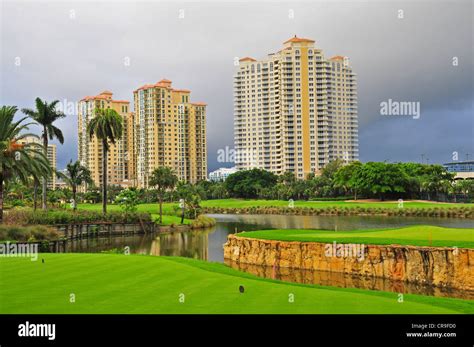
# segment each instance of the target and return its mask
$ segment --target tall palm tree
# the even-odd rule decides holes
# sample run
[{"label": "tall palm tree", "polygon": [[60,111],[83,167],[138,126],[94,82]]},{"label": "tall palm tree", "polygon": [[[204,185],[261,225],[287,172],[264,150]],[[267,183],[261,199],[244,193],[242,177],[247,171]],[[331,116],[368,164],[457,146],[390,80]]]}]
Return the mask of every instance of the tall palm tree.
[{"label": "tall palm tree", "polygon": [[81,165],[79,160],[72,162],[72,159],[67,165],[66,170],[66,174],[59,172],[57,173],[59,177],[63,179],[71,188],[72,192],[73,204],[73,209],[76,210],[77,208],[76,198],[77,194],[77,187],[84,183],[92,184],[91,174],[89,170],[85,167]]},{"label": "tall palm tree", "polygon": [[[44,155],[47,159],[48,147],[48,139],[52,141],[55,137],[62,145],[64,142],[64,138],[61,130],[57,127],[53,125],[54,122],[65,117],[65,114],[55,109],[60,101],[56,100],[50,103],[44,101],[37,97],[35,101],[36,110],[24,108],[22,112],[31,118],[42,127],[42,132],[41,137],[43,141],[43,147]],[[44,177],[42,183],[42,208],[47,210],[47,185],[48,177]]]},{"label": "tall palm tree", "polygon": [[28,136],[38,137],[33,134],[27,133],[19,134],[28,130],[28,126],[34,123],[24,123],[27,117],[22,118],[15,122],[13,120],[18,107],[12,106],[2,106],[0,109],[0,224],[3,220],[3,200],[4,186],[5,182],[13,179],[17,179],[26,184],[31,177],[38,178],[50,177],[52,171],[48,161],[40,145],[36,143],[20,144],[19,142]]},{"label": "tall palm tree", "polygon": [[109,142],[113,144],[120,139],[123,133],[123,119],[114,109],[102,109],[96,108],[94,111],[94,116],[90,121],[87,127],[87,131],[90,137],[96,136],[97,139],[102,142],[102,193],[103,213],[106,214],[107,206],[107,159],[109,148]]},{"label": "tall palm tree", "polygon": [[156,188],[158,193],[159,203],[159,212],[160,216],[159,223],[162,224],[162,206],[165,192],[169,189],[173,189],[176,185],[178,181],[178,179],[171,168],[162,166],[157,168],[153,171],[149,180],[149,185]]}]

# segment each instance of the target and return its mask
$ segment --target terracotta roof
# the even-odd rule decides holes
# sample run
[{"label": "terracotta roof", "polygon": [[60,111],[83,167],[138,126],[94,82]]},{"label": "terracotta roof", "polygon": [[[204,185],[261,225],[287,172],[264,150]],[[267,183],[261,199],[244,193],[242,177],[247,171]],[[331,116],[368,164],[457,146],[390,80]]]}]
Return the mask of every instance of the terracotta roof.
[{"label": "terracotta roof", "polygon": [[163,79],[161,80],[155,84],[146,84],[136,89],[134,92],[144,89],[152,88],[156,87],[171,88],[171,85],[172,81],[165,79]]},{"label": "terracotta roof", "polygon": [[291,42],[294,43],[307,42],[312,43],[316,42],[314,40],[305,38],[300,38],[295,35],[293,38],[291,38],[284,42],[284,44]]},{"label": "terracotta roof", "polygon": [[239,59],[239,61],[256,61],[256,59],[249,57],[246,57]]},{"label": "terracotta roof", "polygon": [[172,89],[173,92],[182,93],[190,93],[190,90],[182,89]]},{"label": "terracotta roof", "polygon": [[191,103],[191,105],[198,106],[207,106],[207,103],[201,102],[193,102],[195,103]]},{"label": "terracotta roof", "polygon": [[145,89],[152,88],[158,85],[158,83],[156,84],[146,84],[136,89],[134,92],[136,92],[140,90]]},{"label": "terracotta roof", "polygon": [[105,94],[110,95],[114,94],[110,91],[106,90],[107,91],[103,91],[102,93],[99,94]]},{"label": "terracotta roof", "polygon": [[130,103],[129,101],[125,100],[113,100],[109,97],[105,95],[112,95],[112,93],[110,92],[104,93],[106,92],[102,92],[102,93],[96,96],[87,96],[80,100],[81,101],[101,100],[106,100],[111,102],[122,103]]},{"label": "terracotta roof", "polygon": [[344,60],[345,57],[343,56],[334,56],[329,59],[331,60]]}]

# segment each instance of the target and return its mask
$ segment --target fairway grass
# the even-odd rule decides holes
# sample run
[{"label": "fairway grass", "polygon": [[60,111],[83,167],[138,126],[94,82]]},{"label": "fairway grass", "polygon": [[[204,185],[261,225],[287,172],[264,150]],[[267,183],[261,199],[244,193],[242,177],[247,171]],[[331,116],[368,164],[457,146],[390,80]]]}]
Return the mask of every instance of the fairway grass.
[{"label": "fairway grass", "polygon": [[[202,200],[201,207],[235,208],[264,207],[288,207],[289,202],[284,200],[255,200],[233,199],[219,199],[215,200]],[[364,202],[342,201],[304,201],[296,200],[293,207],[320,208],[338,207],[351,208],[389,208],[398,209],[398,202]],[[404,208],[453,208],[466,207],[470,208],[474,207],[472,203],[466,204],[444,203],[409,201],[404,201]],[[154,214],[158,214],[159,210],[159,206],[156,202],[137,205],[138,212],[144,212]],[[168,202],[163,204],[163,214],[169,216],[176,216],[176,210],[178,207],[178,203],[172,203]],[[100,204],[79,204],[78,209],[100,211],[103,206]],[[108,210],[113,211],[121,211],[119,205],[108,204]]]},{"label": "fairway grass", "polygon": [[444,247],[474,248],[474,229],[470,228],[448,228],[433,226],[410,226],[399,228],[346,231],[341,232],[322,230],[290,229],[268,230],[247,232],[239,233],[239,236],[252,238],[273,240],[311,242],[321,242],[330,243],[334,241],[341,243],[376,244],[383,245],[389,244]]},{"label": "fairway grass", "polygon": [[[211,263],[189,259],[133,255],[103,254],[40,254],[39,261],[34,262],[27,258],[0,258],[0,313],[62,313],[66,314],[81,313],[127,313],[131,314],[148,313],[320,313],[324,314],[339,313],[429,314],[474,313],[474,301],[405,294],[403,302],[399,302],[397,293],[302,285],[263,279],[231,269],[222,264]],[[244,293],[238,292],[241,285],[246,289]],[[69,299],[74,296],[75,303]],[[295,297],[292,303],[289,297]]]}]

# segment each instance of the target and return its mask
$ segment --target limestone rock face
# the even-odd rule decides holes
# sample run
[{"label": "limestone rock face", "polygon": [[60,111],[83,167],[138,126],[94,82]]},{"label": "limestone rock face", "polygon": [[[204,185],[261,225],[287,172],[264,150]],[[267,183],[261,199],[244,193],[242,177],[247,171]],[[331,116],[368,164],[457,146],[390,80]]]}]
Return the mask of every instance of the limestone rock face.
[{"label": "limestone rock face", "polygon": [[281,268],[288,268],[326,271],[371,277],[377,277],[422,284],[427,284],[439,287],[447,287],[465,290],[474,290],[474,250],[471,249],[390,245],[365,245],[361,256],[357,256],[344,254],[336,256],[327,254],[328,244],[315,242],[295,242],[252,239],[229,234],[227,242],[224,246],[224,258],[237,263],[269,266]]}]

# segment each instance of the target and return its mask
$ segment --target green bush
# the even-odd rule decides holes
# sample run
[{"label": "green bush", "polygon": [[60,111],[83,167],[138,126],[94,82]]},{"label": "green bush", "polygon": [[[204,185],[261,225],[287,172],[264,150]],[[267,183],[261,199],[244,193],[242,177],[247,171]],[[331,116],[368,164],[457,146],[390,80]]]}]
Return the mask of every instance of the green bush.
[{"label": "green bush", "polygon": [[28,226],[8,225],[0,225],[0,240],[3,241],[42,241],[53,240],[57,239],[62,235],[57,230],[41,225]]},{"label": "green bush", "polygon": [[135,213],[109,212],[104,216],[101,212],[80,210],[75,211],[69,210],[53,210],[51,209],[47,211],[40,210],[34,211],[30,209],[21,209],[17,208],[9,211],[4,215],[4,223],[14,225],[38,225],[80,224],[103,222],[130,223],[151,222],[151,215],[147,213]]},{"label": "green bush", "polygon": [[444,209],[445,208],[407,208],[399,209],[376,207],[361,207],[357,206],[353,207],[315,207],[297,207],[293,208],[281,207],[244,207],[240,208],[212,207],[204,207],[202,213],[233,214],[272,214],[295,215],[349,215],[353,216],[360,215],[405,216],[433,217],[444,218],[450,217],[463,218],[473,218],[474,214],[474,207],[456,207]]},{"label": "green bush", "polygon": [[194,220],[193,220],[191,224],[191,228],[206,228],[214,226],[216,224],[216,220],[213,218],[204,215],[200,215]]}]

